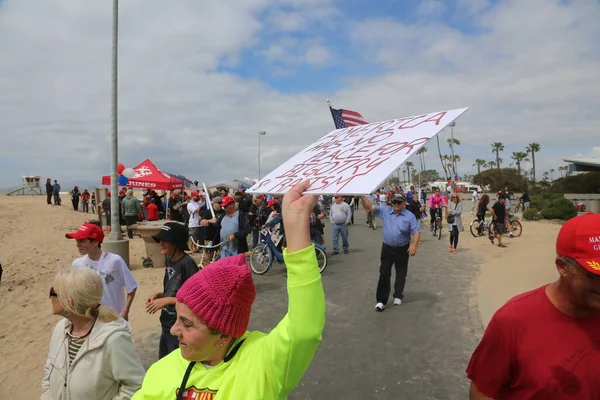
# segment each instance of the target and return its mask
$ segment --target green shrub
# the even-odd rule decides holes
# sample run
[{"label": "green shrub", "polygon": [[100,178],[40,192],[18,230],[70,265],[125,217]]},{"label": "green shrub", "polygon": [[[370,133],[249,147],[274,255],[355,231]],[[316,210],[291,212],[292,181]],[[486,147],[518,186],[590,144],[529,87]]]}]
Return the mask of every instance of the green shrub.
[{"label": "green shrub", "polygon": [[530,204],[531,208],[537,208],[538,210],[542,210],[549,207],[551,201],[561,198],[564,199],[563,194],[544,194],[540,195],[530,196],[531,201]]},{"label": "green shrub", "polygon": [[563,197],[559,197],[549,201],[546,208],[542,209],[541,214],[545,219],[556,219],[567,220],[572,218],[577,215],[577,210],[573,202]]},{"label": "green shrub", "polygon": [[538,221],[538,220],[542,219],[542,216],[537,208],[529,208],[523,212],[523,219],[528,220]]}]

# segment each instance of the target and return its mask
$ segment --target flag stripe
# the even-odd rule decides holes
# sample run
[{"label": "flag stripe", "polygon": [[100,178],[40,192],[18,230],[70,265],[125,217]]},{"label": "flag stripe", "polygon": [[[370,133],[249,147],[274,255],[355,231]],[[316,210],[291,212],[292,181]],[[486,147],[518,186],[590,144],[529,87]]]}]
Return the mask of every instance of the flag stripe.
[{"label": "flag stripe", "polygon": [[364,120],[363,116],[359,113],[355,111],[348,110],[342,109],[336,109],[330,108],[331,113],[333,118],[336,129],[340,129],[345,128],[351,126],[355,126],[365,124],[369,123]]}]

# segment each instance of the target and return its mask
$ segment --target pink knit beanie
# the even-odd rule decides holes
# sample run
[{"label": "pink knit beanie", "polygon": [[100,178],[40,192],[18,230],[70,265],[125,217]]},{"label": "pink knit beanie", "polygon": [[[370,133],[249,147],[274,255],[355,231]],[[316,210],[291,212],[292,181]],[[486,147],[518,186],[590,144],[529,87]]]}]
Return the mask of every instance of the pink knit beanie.
[{"label": "pink knit beanie", "polygon": [[256,295],[255,287],[252,278],[250,269],[243,254],[221,259],[205,267],[187,280],[177,293],[176,297],[178,301],[190,307],[209,328],[238,339],[246,332],[250,317],[251,307]]}]

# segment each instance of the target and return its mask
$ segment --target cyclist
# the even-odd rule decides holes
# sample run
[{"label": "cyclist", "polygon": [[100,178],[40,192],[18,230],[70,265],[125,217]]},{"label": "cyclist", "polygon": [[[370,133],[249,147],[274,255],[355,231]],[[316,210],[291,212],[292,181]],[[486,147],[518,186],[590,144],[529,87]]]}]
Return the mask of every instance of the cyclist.
[{"label": "cyclist", "polygon": [[439,217],[442,218],[442,207],[447,207],[447,202],[445,196],[442,195],[439,187],[436,187],[433,195],[429,199],[430,214],[431,218],[430,223],[430,231],[433,231],[433,225],[435,221],[439,212]]},{"label": "cyclist", "polygon": [[483,230],[484,225],[484,221],[487,211],[488,213],[488,205],[490,201],[489,195],[485,194],[481,198],[478,203],[477,207],[477,211],[476,215],[479,222],[478,229],[478,233],[481,237]]}]

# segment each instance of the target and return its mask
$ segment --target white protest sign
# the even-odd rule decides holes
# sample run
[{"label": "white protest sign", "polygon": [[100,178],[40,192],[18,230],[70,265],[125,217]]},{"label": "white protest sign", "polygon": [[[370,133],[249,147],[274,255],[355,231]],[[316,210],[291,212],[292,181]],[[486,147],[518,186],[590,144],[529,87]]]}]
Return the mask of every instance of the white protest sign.
[{"label": "white protest sign", "polygon": [[258,193],[283,194],[300,182],[310,178],[311,185],[305,193],[314,194],[331,194],[358,195],[371,193],[395,170],[430,139],[465,112],[469,108],[463,108],[432,113],[334,130],[297,154],[251,187],[247,192]]}]

